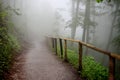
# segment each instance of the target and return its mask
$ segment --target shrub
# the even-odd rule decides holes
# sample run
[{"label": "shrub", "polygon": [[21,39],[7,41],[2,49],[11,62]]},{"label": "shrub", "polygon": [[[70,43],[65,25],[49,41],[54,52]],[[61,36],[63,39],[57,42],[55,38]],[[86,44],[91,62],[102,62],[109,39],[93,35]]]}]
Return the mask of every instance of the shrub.
[{"label": "shrub", "polygon": [[[82,77],[87,79],[90,80],[107,80],[108,78],[108,69],[107,68],[103,66],[99,63],[95,61],[94,57],[90,56],[84,56],[82,60],[82,66],[83,68],[81,72],[80,72]],[[75,51],[68,49],[67,50],[68,60],[70,64],[72,64],[77,70],[78,68],[78,59],[79,59],[78,55]],[[58,45],[58,49],[57,49],[59,54],[58,54],[60,57],[60,50]]]},{"label": "shrub", "polygon": [[78,59],[79,61],[78,54],[74,51],[69,49],[67,50],[68,54],[68,59],[71,64],[76,68],[78,68]]},{"label": "shrub", "polygon": [[11,24],[11,23],[9,19],[9,13],[8,9],[7,9],[3,7],[2,8],[2,4],[0,4],[0,79],[3,80],[4,80],[3,73],[7,71],[8,71],[9,67],[10,69],[10,64],[12,59],[13,53],[13,51],[18,51],[20,49],[20,45],[18,41],[16,36],[13,35],[14,32],[10,32],[11,29],[15,30],[14,29],[13,25],[12,27]]},{"label": "shrub", "polygon": [[81,73],[82,77],[87,77],[88,80],[107,80],[108,78],[108,70],[103,66],[99,63],[96,62],[93,57],[89,56],[87,56],[83,58],[83,69]]}]

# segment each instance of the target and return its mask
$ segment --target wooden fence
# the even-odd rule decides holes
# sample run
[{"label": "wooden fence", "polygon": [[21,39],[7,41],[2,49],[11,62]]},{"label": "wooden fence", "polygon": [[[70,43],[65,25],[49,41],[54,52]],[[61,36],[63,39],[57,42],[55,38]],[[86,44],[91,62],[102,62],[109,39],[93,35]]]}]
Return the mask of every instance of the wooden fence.
[{"label": "wooden fence", "polygon": [[108,56],[109,56],[109,80],[115,80],[115,59],[116,59],[120,60],[120,55],[113,53],[105,51],[94,46],[78,40],[76,40],[65,38],[60,38],[48,37],[51,38],[52,42],[53,49],[54,47],[57,55],[58,54],[57,51],[57,40],[59,40],[60,46],[61,56],[63,59],[63,42],[61,41],[64,41],[64,52],[65,56],[64,54],[64,60],[67,61],[68,61],[67,52],[67,41],[75,42],[78,43],[79,47],[78,45],[79,53],[79,64],[78,68],[80,72],[82,69],[82,56],[83,48],[82,50],[83,45],[94,50],[102,53]]}]

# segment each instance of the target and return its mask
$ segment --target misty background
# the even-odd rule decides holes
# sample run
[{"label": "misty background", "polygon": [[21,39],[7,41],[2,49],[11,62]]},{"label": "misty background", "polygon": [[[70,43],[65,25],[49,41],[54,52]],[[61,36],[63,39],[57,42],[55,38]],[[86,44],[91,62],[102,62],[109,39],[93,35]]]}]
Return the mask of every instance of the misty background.
[{"label": "misty background", "polygon": [[[33,50],[33,54],[35,49],[39,50],[40,45],[42,48],[42,43],[45,43],[47,35],[48,36],[55,37],[59,38],[59,37],[72,39],[77,40],[79,40],[88,44],[90,44],[105,51],[110,52],[113,54],[120,54],[120,4],[120,0],[0,0],[0,54],[0,63],[2,63],[0,66],[0,77],[4,75],[4,71],[8,70],[13,58],[14,54],[11,53],[21,53],[25,50],[30,49],[27,51],[29,51]],[[88,60],[84,61],[84,56],[88,56],[91,60],[94,60],[99,63],[103,65],[106,69],[100,67],[98,68],[96,65],[96,69],[94,72],[92,69],[90,69],[90,65],[89,66],[88,64],[86,69],[90,70],[90,72],[85,72],[89,74],[90,73],[94,73],[95,77],[98,72],[100,72],[100,76],[102,75],[101,74],[106,77],[108,77],[108,72],[107,74],[103,73],[109,71],[108,69],[109,65],[109,56],[107,56],[103,54],[83,46],[82,52],[83,56],[82,58],[83,62],[90,63],[95,64]],[[74,60],[78,61],[78,44],[67,41],[67,50],[69,54],[68,55],[73,63],[78,64]],[[117,77],[119,77],[120,71],[120,61],[116,59],[115,64],[116,73]],[[59,43],[57,47],[60,52],[59,48]],[[104,71],[96,71],[100,69]],[[94,66],[93,64],[91,67],[93,68]],[[93,74],[92,77],[94,78]]]},{"label": "misty background", "polygon": [[[9,0],[5,0],[2,2],[6,5],[8,5],[12,8],[16,10],[14,11],[19,15],[12,15],[11,21],[12,20],[15,26],[17,31],[22,35],[18,35],[20,36],[26,41],[31,43],[38,42],[38,43],[42,40],[43,40],[45,36],[49,36],[60,37],[70,38],[78,40],[81,40],[85,42],[93,45],[101,49],[111,52],[115,53],[119,53],[120,51],[119,47],[116,44],[115,46],[113,41],[116,36],[118,36],[118,30],[114,25],[118,24],[119,22],[120,21],[116,21],[119,16],[113,12],[120,10],[119,4],[115,3],[117,2],[112,1],[109,3],[108,3],[104,1],[100,3],[98,3],[94,0]],[[108,58],[104,55],[94,51],[90,49],[84,48],[84,54],[86,55],[90,55],[94,56],[97,60],[103,63],[104,65],[108,65]],[[74,47],[76,47],[75,43],[74,45],[73,43]]]}]

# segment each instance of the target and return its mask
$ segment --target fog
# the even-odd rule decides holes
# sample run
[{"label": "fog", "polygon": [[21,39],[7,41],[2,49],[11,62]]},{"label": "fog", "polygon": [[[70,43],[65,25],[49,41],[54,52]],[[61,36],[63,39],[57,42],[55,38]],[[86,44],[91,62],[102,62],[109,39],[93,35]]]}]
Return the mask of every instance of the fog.
[{"label": "fog", "polygon": [[[55,12],[54,8],[53,8],[49,2],[50,1],[44,0],[35,0],[37,1],[33,0],[27,0],[23,1],[23,6],[22,4],[23,9],[22,10],[20,6],[20,8],[18,7],[20,10],[22,19],[20,20],[21,24],[19,25],[23,26],[23,30],[25,27],[28,36],[29,36],[30,39],[36,40],[40,40],[42,36],[47,36],[48,34],[52,34],[53,30],[52,32],[54,26],[53,25],[55,21],[55,15],[54,17]],[[17,3],[16,6],[17,8],[17,4],[21,4],[19,3]]]},{"label": "fog", "polygon": [[[115,19],[115,14],[113,14],[114,11],[118,11],[116,10],[119,9],[119,6],[115,4],[112,3],[114,2],[108,3],[104,3],[106,2],[100,3],[98,3],[94,1],[87,1],[81,0],[78,5],[77,2],[73,0],[73,3],[72,0],[11,0],[7,0],[2,2],[5,2],[3,3],[9,5],[11,8],[17,10],[15,11],[19,13],[19,15],[15,15],[14,11],[12,14],[12,18],[11,18],[14,24],[17,29],[21,34],[26,41],[31,42],[39,43],[40,41],[44,39],[45,36],[61,37],[77,39],[77,40],[81,40],[87,43],[89,43],[95,46],[104,50],[112,52],[119,53],[119,49],[112,43],[112,39],[118,35],[117,30],[117,28],[113,28],[112,26],[117,23],[120,23],[114,20],[118,19],[116,17]],[[87,54],[95,56],[98,61],[106,63],[108,60],[108,58],[105,59],[103,54],[100,54],[91,50],[88,50]],[[115,7],[118,6],[118,8]]]},{"label": "fog", "polygon": [[[53,1],[49,0],[24,0],[26,1],[22,0],[11,0],[10,2],[6,2],[14,9],[17,9],[17,12],[21,15],[13,15],[12,17],[14,24],[18,29],[19,31],[20,29],[25,36],[26,34],[26,37],[33,41],[36,40],[41,40],[43,36],[48,36],[46,35],[55,36],[57,35],[61,36],[70,37],[70,35],[71,29],[67,27],[66,26],[66,22],[71,18],[70,15],[70,9],[71,3],[70,5],[70,0],[65,0],[67,1],[61,0],[51,0]],[[81,34],[81,38],[82,36],[81,32],[77,31],[77,33]],[[81,30],[81,28],[79,27],[80,29],[78,30]],[[78,37],[79,39],[79,36]]]},{"label": "fog", "polygon": [[[13,48],[11,46],[14,41],[15,48],[13,47],[14,49],[19,48],[18,52],[23,48],[27,47],[26,52],[28,48],[28,56],[30,52],[30,55],[35,56],[35,58],[40,58],[36,57],[38,54],[41,57],[39,54],[39,52],[43,54],[46,53],[46,50],[48,47],[48,44],[46,48],[46,41],[51,44],[50,49],[52,46],[52,41],[51,39],[46,38],[47,36],[56,37],[60,37],[67,38],[84,42],[89,45],[89,44],[98,48],[105,51],[110,52],[113,54],[120,54],[120,4],[120,0],[1,0],[3,8],[5,8],[5,12],[1,9],[2,10],[0,14],[1,20],[1,32],[6,32],[1,36],[6,38],[6,34],[8,35],[8,44],[6,39],[5,40],[0,39],[0,41],[5,41],[8,46],[3,46],[3,50],[2,49],[0,50],[5,52],[4,48],[9,49],[8,51]],[[113,56],[115,57],[117,56],[106,55],[82,45],[82,52],[80,51],[83,55],[82,58],[85,56],[90,56],[94,57],[95,61],[99,63],[108,68],[113,67],[114,63],[111,63],[115,61],[114,60]],[[67,51],[68,56],[72,56],[71,58],[75,64],[75,65],[79,64],[74,60],[74,58],[78,61],[79,46],[78,43],[74,43],[69,41],[67,41]],[[116,70],[115,72],[117,73],[119,78],[120,70],[120,61],[116,60],[115,64]],[[60,44],[57,38],[57,47],[60,54],[60,46],[61,42]],[[63,42],[63,48],[66,48],[66,46],[64,40],[62,40]],[[102,67],[99,67],[98,69],[105,70]],[[65,54],[65,49],[63,49],[63,54]],[[4,31],[4,26],[5,26],[6,31]],[[42,51],[43,48],[45,48],[43,52]],[[29,59],[33,60],[32,57]],[[108,60],[111,58],[113,60]],[[89,62],[90,63],[94,64],[95,63]],[[8,59],[5,56],[6,60]],[[6,20],[5,25],[4,23]],[[75,54],[77,57],[74,56]],[[116,57],[119,58],[119,56]],[[101,2],[98,1],[103,1]],[[4,18],[3,20],[1,19]],[[8,48],[11,47],[10,49]],[[23,51],[24,53],[24,48]],[[62,55],[65,56],[67,55]]]}]

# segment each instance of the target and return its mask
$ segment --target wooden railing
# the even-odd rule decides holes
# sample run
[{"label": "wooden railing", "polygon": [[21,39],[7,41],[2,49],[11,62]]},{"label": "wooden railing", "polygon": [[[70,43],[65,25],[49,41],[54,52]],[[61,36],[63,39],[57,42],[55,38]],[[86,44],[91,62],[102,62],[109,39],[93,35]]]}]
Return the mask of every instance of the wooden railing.
[{"label": "wooden railing", "polygon": [[94,46],[78,40],[76,40],[65,38],[60,38],[48,37],[51,38],[52,42],[53,49],[54,47],[57,55],[58,54],[57,51],[57,40],[59,40],[60,46],[61,56],[63,59],[63,46],[62,39],[64,42],[64,52],[65,56],[64,54],[64,60],[67,61],[68,61],[67,52],[67,41],[75,42],[78,43],[79,47],[79,64],[78,68],[80,72],[82,69],[82,56],[83,48],[82,50],[83,45],[94,50],[102,53],[108,56],[109,56],[109,80],[115,80],[115,59],[116,59],[120,60],[120,55],[113,53],[105,51]]}]

